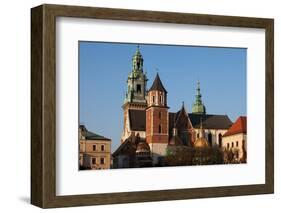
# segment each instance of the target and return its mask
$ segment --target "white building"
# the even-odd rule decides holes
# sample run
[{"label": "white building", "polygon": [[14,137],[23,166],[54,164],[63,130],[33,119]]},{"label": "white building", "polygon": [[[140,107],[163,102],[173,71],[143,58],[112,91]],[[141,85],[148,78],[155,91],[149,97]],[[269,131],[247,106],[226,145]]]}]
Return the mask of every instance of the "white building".
[{"label": "white building", "polygon": [[243,116],[240,116],[225,134],[223,135],[222,140],[223,148],[226,150],[232,151],[234,153],[234,157],[236,161],[241,162],[246,162],[247,156],[247,117]]}]

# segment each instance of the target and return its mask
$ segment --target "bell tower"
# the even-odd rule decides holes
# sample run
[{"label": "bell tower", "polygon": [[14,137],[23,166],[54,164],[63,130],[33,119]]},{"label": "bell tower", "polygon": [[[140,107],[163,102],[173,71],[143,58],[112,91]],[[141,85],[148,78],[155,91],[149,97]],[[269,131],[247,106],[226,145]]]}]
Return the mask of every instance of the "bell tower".
[{"label": "bell tower", "polygon": [[130,110],[140,110],[145,112],[145,110],[147,107],[147,94],[146,85],[148,80],[143,68],[143,63],[144,61],[138,45],[135,53],[132,58],[132,67],[127,79],[127,89],[125,95],[123,106],[122,106],[124,114],[124,122],[123,131],[121,139],[121,142],[123,142],[131,135],[132,131],[130,128],[130,121],[129,114]]},{"label": "bell tower", "polygon": [[146,73],[144,73],[143,66],[143,58],[140,52],[139,45],[132,59],[132,71],[129,73],[127,81],[127,90],[125,96],[124,104],[129,103],[146,103],[146,86],[147,80]]},{"label": "bell tower", "polygon": [[166,150],[168,143],[169,138],[168,134],[169,130],[168,123],[168,115],[167,96],[167,92],[162,83],[157,72],[156,77],[148,93],[148,106],[146,110],[146,141],[150,146],[152,154],[154,164],[161,164],[161,159],[157,156],[162,156],[166,154]]},{"label": "bell tower", "polygon": [[206,109],[204,105],[202,100],[202,96],[200,90],[200,83],[198,80],[197,85],[197,89],[195,90],[197,90],[196,94],[195,98],[196,97],[195,101],[192,107],[192,113],[199,114],[206,114]]}]

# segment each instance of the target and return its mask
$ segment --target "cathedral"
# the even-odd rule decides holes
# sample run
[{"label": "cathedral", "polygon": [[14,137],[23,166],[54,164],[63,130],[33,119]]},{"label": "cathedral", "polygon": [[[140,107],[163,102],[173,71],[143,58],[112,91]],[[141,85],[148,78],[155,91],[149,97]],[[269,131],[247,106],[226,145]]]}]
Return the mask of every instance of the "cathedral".
[{"label": "cathedral", "polygon": [[122,107],[124,115],[122,136],[120,145],[113,154],[113,168],[120,168],[160,166],[165,165],[165,157],[173,150],[188,150],[194,148],[215,147],[222,148],[222,137],[232,125],[232,122],[227,115],[220,115],[208,114],[201,95],[199,81],[197,84],[195,100],[190,113],[186,110],[183,102],[181,108],[175,112],[169,112],[168,92],[161,80],[158,72],[153,82],[149,88],[147,75],[143,68],[144,59],[138,47],[132,59],[132,69],[127,78],[127,89]]}]

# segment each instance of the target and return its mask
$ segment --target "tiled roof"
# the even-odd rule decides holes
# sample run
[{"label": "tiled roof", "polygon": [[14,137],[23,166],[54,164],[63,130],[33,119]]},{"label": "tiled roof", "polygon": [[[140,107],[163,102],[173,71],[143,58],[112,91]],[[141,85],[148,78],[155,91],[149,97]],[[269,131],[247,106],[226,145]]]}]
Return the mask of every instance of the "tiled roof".
[{"label": "tiled roof", "polygon": [[202,118],[202,124],[204,129],[228,129],[231,127],[232,123],[228,116],[226,115],[221,115],[203,114],[199,114],[189,113],[188,115],[192,124],[193,128],[200,128],[200,123]]},{"label": "tiled roof", "polygon": [[159,91],[162,91],[166,93],[167,93],[167,92],[162,83],[158,74],[158,72],[156,76],[156,77],[150,89],[148,90],[151,91],[155,90]]},{"label": "tiled roof", "polygon": [[230,128],[223,136],[228,136],[236,134],[242,133],[246,134],[247,132],[247,117],[245,116],[240,116]]}]

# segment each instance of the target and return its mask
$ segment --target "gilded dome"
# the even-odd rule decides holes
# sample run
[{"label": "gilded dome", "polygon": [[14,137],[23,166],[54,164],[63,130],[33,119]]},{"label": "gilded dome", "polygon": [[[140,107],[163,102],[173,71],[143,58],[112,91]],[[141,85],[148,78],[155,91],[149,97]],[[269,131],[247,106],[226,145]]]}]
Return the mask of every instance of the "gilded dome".
[{"label": "gilded dome", "polygon": [[201,137],[202,138],[199,138],[195,141],[194,146],[196,148],[204,148],[208,147],[208,143],[206,139]]}]

